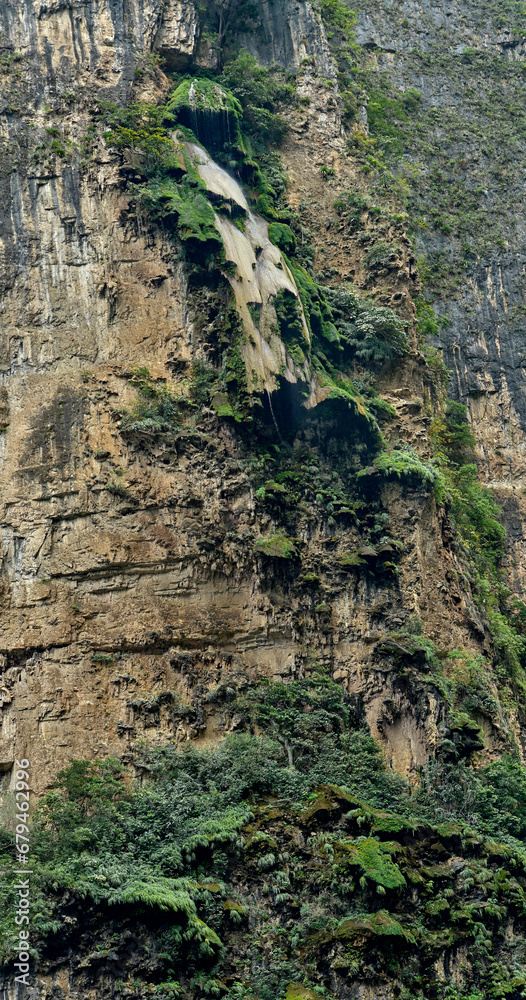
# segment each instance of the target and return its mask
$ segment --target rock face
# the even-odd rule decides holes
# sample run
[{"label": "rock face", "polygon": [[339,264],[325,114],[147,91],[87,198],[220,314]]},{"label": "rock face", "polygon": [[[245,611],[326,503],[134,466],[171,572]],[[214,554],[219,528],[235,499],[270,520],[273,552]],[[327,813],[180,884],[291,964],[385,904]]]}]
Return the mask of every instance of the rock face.
[{"label": "rock face", "polygon": [[[395,114],[393,122],[404,152],[398,166],[408,185],[409,211],[413,221],[418,252],[423,255],[427,269],[426,292],[447,322],[438,340],[451,377],[449,392],[467,405],[477,439],[477,453],[481,476],[506,499],[505,509],[513,509],[524,524],[524,431],[526,415],[523,386],[525,349],[524,308],[525,237],[523,204],[524,194],[520,166],[524,153],[524,122],[512,110],[524,62],[523,24],[499,5],[459,2],[444,10],[425,3],[416,10],[412,3],[402,3],[394,18],[390,5],[357,6],[357,41],[368,53],[374,89],[382,80],[398,97],[413,88],[421,99],[404,124]],[[510,563],[517,579],[523,580],[524,527],[518,536],[516,521],[510,536]],[[427,152],[420,148],[418,135],[432,137]],[[371,93],[373,120],[379,107],[377,90]]]},{"label": "rock face", "polygon": [[165,61],[167,67],[177,70],[185,68],[190,65],[195,52],[198,38],[198,19],[195,7],[192,3],[177,2],[173,1],[161,8],[160,21],[154,44],[155,50]]},{"label": "rock face", "polygon": [[[496,603],[485,605],[473,558],[481,551],[481,533],[463,541],[454,529],[436,462],[445,371],[418,333],[419,291],[449,323],[430,332],[451,372],[450,394],[468,403],[481,473],[498,498],[508,533],[508,583],[520,597],[526,573],[524,474],[524,229],[521,212],[507,202],[503,229],[487,229],[484,211],[497,216],[509,194],[492,153],[467,148],[477,126],[473,90],[482,52],[501,90],[516,94],[526,56],[523,42],[493,19],[489,29],[465,1],[442,11],[428,4],[357,9],[357,85],[344,85],[335,59],[344,6],[323,4],[331,32],[316,5],[303,0],[261,4],[257,15],[231,0],[205,6],[179,0],[0,0],[0,509],[0,806],[4,823],[13,825],[17,759],[30,758],[33,805],[71,759],[133,761],[137,745],[216,747],[227,732],[257,732],[262,722],[229,707],[256,681],[300,682],[323,675],[345,692],[345,712],[373,735],[392,768],[416,787],[429,760],[494,762],[511,747],[526,756],[522,666]],[[340,998],[396,997],[387,975],[375,985],[340,986],[338,969],[359,967],[370,934],[414,946],[416,939],[370,896],[405,886],[405,876],[382,856],[403,854],[412,897],[432,923],[463,892],[467,908],[450,919],[466,934],[450,953],[445,928],[432,926],[423,1000],[460,976],[469,956],[461,950],[482,912],[502,921],[499,962],[524,947],[512,915],[478,893],[509,848],[468,838],[476,878],[457,855],[468,842],[458,828],[377,813],[330,784],[292,826],[282,806],[250,820],[250,861],[232,876],[236,894],[272,895],[264,917],[227,896],[223,910],[259,932],[280,905],[290,906],[287,928],[302,920],[301,961]],[[262,205],[253,147],[236,132],[231,145],[244,161],[203,150],[169,120],[173,164],[152,216],[141,199],[144,152],[135,136],[120,144],[104,135],[120,108],[164,105],[175,73],[202,74],[203,89],[222,67],[221,31],[265,66],[295,73],[295,101],[282,107],[280,155],[261,149],[275,189],[283,184],[290,227]],[[37,997],[140,995],[113,992],[118,965],[107,928],[102,949],[110,971],[97,977],[97,901],[82,916],[67,897],[64,954],[57,948],[38,980]],[[352,397],[339,362],[326,361],[340,335],[315,296],[322,283],[334,303],[343,287],[364,329],[389,323],[404,345],[367,373],[357,360]],[[218,264],[187,249],[194,218],[178,219],[179,237],[166,223],[169,184],[183,164],[209,214],[222,255]],[[147,920],[131,931],[131,910],[119,915],[126,973],[159,974],[156,937]],[[324,893],[342,880],[339,851],[351,854],[362,896],[357,912],[352,878],[338,924]],[[454,156],[455,167],[426,161],[420,135]],[[276,866],[277,843],[288,843],[279,864],[294,855],[294,893]],[[147,408],[153,398],[178,409],[176,421],[155,421]],[[209,987],[233,1000],[261,994],[229,993],[234,976]],[[227,392],[242,371],[244,413]],[[199,872],[193,890],[226,892]],[[514,163],[510,183],[522,206],[522,173]],[[437,902],[425,896],[434,877],[447,887]],[[300,985],[286,1000],[313,1000],[317,994]],[[228,130],[237,113],[235,101],[221,106]],[[234,918],[227,934],[233,955],[240,948]],[[305,268],[289,254],[287,240],[297,241]],[[278,126],[263,97],[260,121]],[[230,827],[220,867],[240,830]],[[82,941],[82,963],[73,969],[72,950]],[[438,199],[443,187],[451,192],[452,208]],[[313,708],[301,702],[305,732]],[[525,887],[505,884],[515,902]],[[270,978],[261,1000],[278,995]],[[302,866],[317,878],[305,889]],[[375,154],[393,152],[388,168]]]},{"label": "rock face", "polygon": [[[150,53],[162,52],[171,68],[184,67],[198,51],[198,20],[191,3],[140,2],[126,9],[87,0],[81,3],[2,4],[5,143],[3,179],[2,251],[0,444],[1,454],[0,522],[2,526],[0,637],[4,684],[0,764],[7,775],[15,757],[32,756],[36,793],[41,792],[68,758],[105,753],[120,755],[130,741],[146,733],[155,739],[211,737],[203,703],[208,689],[232,669],[254,676],[292,677],[306,667],[306,643],[350,689],[364,698],[369,722],[399,769],[412,774],[436,743],[443,708],[427,689],[409,698],[375,666],[376,644],[411,612],[421,616],[438,642],[479,651],[486,640],[470,598],[454,581],[453,558],[444,543],[434,501],[417,490],[410,502],[389,488],[384,499],[405,547],[398,584],[372,585],[337,572],[337,557],[352,541],[352,531],[335,537],[325,521],[303,528],[304,562],[329,573],[327,610],[318,613],[297,589],[294,575],[270,582],[264,558],[254,553],[254,542],[274,527],[258,508],[235,431],[209,417],[209,427],[139,449],[120,435],[116,411],[136,397],[128,377],[133,366],[146,366],[155,378],[182,370],[199,354],[199,335],[190,316],[186,271],[165,234],[130,217],[117,157],[91,142],[89,122],[94,100],[160,99],[167,90],[167,78],[147,65]],[[331,108],[317,78],[336,79],[320,16],[305,2],[290,10],[265,6],[262,31],[244,39],[261,61],[277,60],[293,70],[315,55],[317,69],[308,65],[300,79],[300,92],[318,95],[298,116],[282,153],[289,168],[291,202],[313,190],[329,217],[334,199],[315,162],[321,134],[341,188],[353,186],[356,168],[343,158],[338,101]],[[425,452],[427,445],[426,386],[417,361],[385,391],[399,414],[395,433]],[[414,276],[401,258],[393,301],[407,302]],[[318,230],[315,238],[326,264],[337,255]],[[502,364],[493,377],[502,386],[506,377]],[[477,361],[464,377],[477,380]],[[20,105],[8,104],[16,90]]]},{"label": "rock face", "polygon": [[287,0],[279,8],[269,3],[262,6],[261,22],[258,27],[258,31],[240,35],[240,42],[263,64],[277,63],[292,71],[296,70],[306,61],[314,59],[320,75],[332,79],[336,78],[335,67],[319,11],[314,3],[307,2],[296,3]]}]

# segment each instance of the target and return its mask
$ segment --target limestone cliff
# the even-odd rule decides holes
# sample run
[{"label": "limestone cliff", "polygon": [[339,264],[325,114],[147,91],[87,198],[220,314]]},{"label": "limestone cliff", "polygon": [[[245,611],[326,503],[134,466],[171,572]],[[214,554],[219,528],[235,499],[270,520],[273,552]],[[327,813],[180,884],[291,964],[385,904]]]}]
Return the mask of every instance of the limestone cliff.
[{"label": "limestone cliff", "polygon": [[[366,678],[375,633],[370,608],[376,605],[380,631],[401,624],[408,612],[431,616],[433,637],[449,633],[451,597],[443,583],[447,565],[433,500],[416,496],[409,517],[393,496],[392,517],[407,547],[402,562],[403,585],[350,597],[356,581],[340,579],[331,603],[332,621],[321,629],[290,580],[273,600],[251,546],[267,526],[256,514],[251,483],[240,462],[243,452],[231,428],[212,423],[205,438],[194,434],[153,450],[131,447],[118,432],[114,412],[133,393],[125,376],[133,365],[146,366],[156,378],[182,370],[199,350],[184,269],[166,236],[130,218],[118,158],[99,143],[89,157],[85,151],[94,100],[162,99],[169,82],[147,59],[156,46],[186,61],[198,51],[195,16],[190,5],[139,7],[120,20],[108,7],[45,5],[37,11],[4,5],[6,83],[27,99],[6,109],[5,120],[13,150],[4,155],[18,166],[4,173],[3,259],[2,345],[6,416],[2,438],[2,641],[4,697],[2,767],[32,751],[37,794],[71,756],[121,752],[144,728],[131,703],[167,691],[189,700],[201,728],[206,724],[199,705],[211,679],[221,678],[224,656],[246,671],[283,678],[300,669],[310,643],[346,683],[367,693],[373,727],[382,712],[383,687],[374,695]],[[338,186],[326,184],[318,169],[325,161],[336,164],[340,189],[354,183],[353,164],[344,160],[337,102],[329,102],[310,66],[300,74],[300,91],[314,95],[287,138],[282,155],[290,176],[289,197],[299,203],[307,192],[329,228]],[[406,441],[425,441],[424,385],[414,361],[404,375],[396,374],[392,394]],[[322,26],[307,5],[298,13],[310,26],[289,18],[290,46],[272,53],[298,70],[319,43]],[[438,719],[428,716],[429,735],[408,719],[408,733],[393,722],[393,752],[404,769],[423,762]],[[327,530],[322,511],[320,523],[307,529],[303,562],[317,563],[324,548],[343,549],[346,535]],[[384,298],[411,314],[410,295],[413,278],[402,257],[394,287]],[[340,240],[319,241],[326,267],[352,258],[353,249]],[[447,639],[452,645],[472,647],[470,609]],[[181,648],[199,651],[190,680],[176,666]],[[175,730],[168,707],[154,733],[161,740]],[[326,41],[321,49],[320,75],[330,70]]]},{"label": "limestone cliff", "polygon": [[[516,603],[524,577],[522,475],[521,220],[511,204],[498,235],[483,228],[482,196],[496,215],[509,195],[486,180],[498,164],[490,149],[474,151],[469,135],[455,136],[455,116],[492,116],[472,95],[479,73],[504,91],[522,79],[524,52],[519,35],[485,29],[477,4],[462,4],[448,12],[380,5],[352,16],[344,3],[147,0],[0,0],[1,197],[0,238],[0,664],[2,668],[0,759],[3,823],[11,830],[17,759],[30,758],[33,806],[71,760],[116,759],[130,768],[126,781],[156,770],[147,754],[171,747],[219,748],[226,733],[272,736],[288,763],[262,812],[231,815],[218,867],[198,869],[197,883],[162,886],[159,913],[144,890],[99,897],[80,879],[68,882],[58,924],[41,925],[34,997],[141,996],[214,995],[299,997],[442,997],[452,975],[459,1000],[477,975],[468,958],[469,941],[488,939],[495,919],[494,965],[513,968],[506,995],[522,997],[524,875],[518,846],[487,846],[496,831],[480,804],[480,833],[442,824],[436,800],[411,814],[423,779],[431,797],[456,767],[498,768],[501,755],[524,757],[524,605]],[[284,684],[321,732],[370,732],[389,765],[365,807],[366,779],[323,772],[327,789],[292,817],[277,793],[303,758],[305,732],[280,730],[284,717],[253,700],[265,681]],[[249,982],[244,919],[260,950],[252,965],[271,968],[277,938],[264,942],[266,920],[287,933],[300,925],[303,981],[293,963],[299,937],[273,980]],[[185,914],[186,970],[177,989],[165,967],[166,910]],[[214,979],[211,971],[219,946],[213,929],[219,902],[194,903],[195,884],[203,894],[219,892],[231,963]],[[426,160],[432,127],[442,141],[448,141],[469,195],[458,193],[457,169]],[[208,829],[176,848],[193,860],[215,834]],[[259,107],[235,60],[240,50],[263,95]],[[393,958],[397,945],[419,953],[405,979]],[[450,395],[467,403],[472,429],[446,403],[447,368]],[[472,785],[462,822],[478,822],[478,786]],[[246,864],[228,853],[242,829],[248,848]],[[328,679],[327,703],[308,687],[319,675]],[[418,928],[405,923],[410,895],[423,920]],[[357,878],[338,894],[335,882],[350,865]],[[465,895],[461,916],[448,916],[454,892]],[[258,777],[244,792],[254,804],[265,782]],[[474,457],[500,508],[472,473]],[[364,948],[385,948],[360,972]],[[324,886],[317,911],[305,916],[318,884]],[[310,790],[300,784],[288,796],[296,805]],[[460,64],[459,76],[448,80],[447,58]],[[503,888],[508,856],[517,880]],[[471,222],[461,197],[477,199]],[[3,996],[18,996],[8,971]],[[368,743],[371,774],[382,769]],[[393,895],[411,883],[397,911]],[[79,912],[79,885],[90,904]],[[254,896],[265,900],[249,919]]]}]

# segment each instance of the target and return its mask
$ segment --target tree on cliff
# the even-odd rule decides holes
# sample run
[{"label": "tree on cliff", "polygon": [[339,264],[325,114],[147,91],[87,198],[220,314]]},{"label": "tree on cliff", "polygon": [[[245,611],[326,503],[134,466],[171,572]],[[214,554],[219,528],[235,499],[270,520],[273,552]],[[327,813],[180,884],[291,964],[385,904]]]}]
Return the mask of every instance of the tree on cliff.
[{"label": "tree on cliff", "polygon": [[213,45],[217,53],[217,68],[222,71],[225,53],[228,45],[230,35],[235,28],[236,35],[247,33],[255,30],[260,19],[259,11],[264,2],[269,0],[202,0],[198,5],[202,23],[218,36]]}]

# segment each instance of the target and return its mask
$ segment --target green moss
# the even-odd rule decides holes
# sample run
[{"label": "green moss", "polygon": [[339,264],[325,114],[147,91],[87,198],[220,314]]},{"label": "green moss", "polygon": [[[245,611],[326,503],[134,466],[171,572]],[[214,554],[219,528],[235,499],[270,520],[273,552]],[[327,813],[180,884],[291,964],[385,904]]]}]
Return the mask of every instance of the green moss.
[{"label": "green moss", "polygon": [[194,78],[182,81],[168,100],[167,107],[168,112],[179,112],[181,108],[189,109],[197,113],[204,112],[210,112],[217,113],[226,112],[236,119],[242,117],[243,112],[240,103],[232,93],[222,88],[218,83],[206,78]]},{"label": "green moss", "polygon": [[167,226],[173,225],[182,241],[194,241],[200,244],[210,244],[216,251],[222,248],[222,240],[215,226],[215,213],[210,203],[199,186],[193,184],[188,178],[178,183],[172,178],[164,178],[160,180],[155,178],[136,192],[137,202],[153,218],[163,222]]},{"label": "green moss", "polygon": [[303,355],[303,349],[310,353],[303,320],[303,315],[296,296],[285,289],[281,289],[274,301],[280,336],[289,349],[294,348],[301,350]]},{"label": "green moss", "polygon": [[362,871],[364,876],[376,884],[389,889],[397,889],[406,885],[406,881],[398,866],[392,859],[393,843],[380,842],[373,838],[360,837],[355,841],[340,841],[335,845],[337,858],[342,854],[345,862],[351,866],[356,866]]},{"label": "green moss", "polygon": [[224,331],[231,345],[224,351],[222,367],[218,377],[218,384],[222,385],[228,394],[228,403],[224,399],[218,398],[218,405],[220,409],[226,407],[228,411],[225,415],[233,415],[236,422],[250,425],[253,419],[252,410],[258,402],[257,397],[248,391],[246,366],[241,353],[241,346],[244,341],[244,334],[241,322],[235,307],[231,306],[225,318]]},{"label": "green moss", "polygon": [[338,564],[346,569],[353,569],[365,565],[365,561],[362,557],[359,552],[354,552],[350,553],[346,553],[338,558]]},{"label": "green moss", "polygon": [[232,405],[229,400],[227,395],[223,393],[216,393],[211,400],[211,406],[219,417],[231,417],[235,419],[235,413]]},{"label": "green moss", "polygon": [[286,992],[286,1000],[319,1000],[319,994],[305,985],[304,983],[289,983]]},{"label": "green moss", "polygon": [[293,541],[285,535],[280,533],[257,539],[254,545],[254,551],[275,558],[290,559],[297,556],[298,551]]},{"label": "green moss", "polygon": [[353,939],[364,934],[376,937],[392,937],[401,938],[407,942],[413,944],[417,943],[414,934],[406,928],[394,917],[384,910],[378,912],[344,919],[339,925],[334,935],[336,938]]},{"label": "green moss", "polygon": [[324,338],[330,341],[338,339],[338,334],[332,320],[332,314],[322,289],[299,263],[286,256],[286,260],[297,286],[311,336]]},{"label": "green moss", "polygon": [[280,249],[287,254],[291,255],[294,254],[296,247],[296,238],[292,230],[288,225],[281,223],[271,223],[269,227],[269,239]]},{"label": "green moss", "polygon": [[233,94],[210,79],[193,77],[182,81],[170,98],[166,107],[166,114],[174,117],[180,125],[190,130],[197,140],[205,145],[210,152],[220,154],[225,150],[235,146],[241,151],[243,147],[243,141],[240,130],[240,123],[243,113],[240,103]]}]

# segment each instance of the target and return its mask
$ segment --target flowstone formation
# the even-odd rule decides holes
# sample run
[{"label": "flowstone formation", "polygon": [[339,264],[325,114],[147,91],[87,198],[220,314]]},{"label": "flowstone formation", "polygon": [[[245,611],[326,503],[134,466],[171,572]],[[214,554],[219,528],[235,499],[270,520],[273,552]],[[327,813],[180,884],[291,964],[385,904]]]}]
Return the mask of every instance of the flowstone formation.
[{"label": "flowstone formation", "polygon": [[[496,166],[489,142],[474,155],[467,137],[491,128],[490,86],[511,119],[524,57],[517,12],[504,2],[428,12],[351,9],[343,0],[255,5],[244,0],[140,0],[21,4],[0,2],[1,148],[0,427],[1,929],[2,995],[14,1000],[18,927],[15,920],[20,843],[30,843],[29,997],[225,1000],[477,1000],[526,996],[526,727],[526,617],[522,581],[520,470],[496,476],[500,412],[521,410],[514,337],[490,341],[491,318],[506,298],[506,329],[520,331],[520,274],[488,230],[477,199],[504,206],[505,191],[475,188]],[[17,809],[20,774],[30,774],[31,821]],[[452,94],[465,110],[463,134],[453,129]],[[473,336],[491,356],[489,372],[471,350]],[[497,237],[511,241],[510,204]],[[510,432],[520,452],[524,439],[519,420]]]}]

